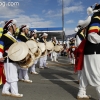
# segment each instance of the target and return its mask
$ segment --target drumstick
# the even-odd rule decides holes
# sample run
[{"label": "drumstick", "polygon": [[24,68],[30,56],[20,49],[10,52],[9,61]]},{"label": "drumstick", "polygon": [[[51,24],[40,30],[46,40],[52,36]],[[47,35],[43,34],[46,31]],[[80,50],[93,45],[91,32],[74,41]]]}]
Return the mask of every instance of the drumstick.
[{"label": "drumstick", "polygon": [[4,57],[3,56],[4,59],[15,53],[19,51],[21,49],[19,49],[17,50],[11,54]]},{"label": "drumstick", "polygon": [[33,53],[31,50],[37,47],[32,47],[34,48],[29,48],[30,52]]},{"label": "drumstick", "polygon": [[34,48],[29,48],[30,50],[35,48],[37,47],[32,47]]}]

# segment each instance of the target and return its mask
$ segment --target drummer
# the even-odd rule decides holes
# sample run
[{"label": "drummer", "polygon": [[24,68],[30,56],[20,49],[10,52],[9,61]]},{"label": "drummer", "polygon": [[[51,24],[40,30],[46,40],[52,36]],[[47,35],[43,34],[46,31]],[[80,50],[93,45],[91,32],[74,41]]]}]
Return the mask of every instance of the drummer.
[{"label": "drummer", "polygon": [[[47,54],[45,55],[44,56],[40,58],[39,63],[39,68],[41,69],[48,68],[46,65],[47,58]],[[39,42],[46,43],[46,38],[47,40],[48,34],[46,33],[41,34],[43,35],[39,35],[41,36]]]},{"label": "drummer", "polygon": [[[20,30],[19,34],[17,38],[19,41],[23,41],[24,42],[28,41],[28,39],[27,35],[29,31],[29,26],[27,25],[22,25],[20,29]],[[23,68],[19,67],[19,80],[22,81],[30,83],[32,83],[32,80],[29,80],[28,69],[29,68]]]},{"label": "drummer", "polygon": [[[59,62],[57,60],[57,56],[58,52],[57,54],[54,50],[51,54],[51,61]],[[58,42],[56,38],[57,37],[53,37],[51,41],[53,42],[54,46],[58,44]]]},{"label": "drummer", "polygon": [[[37,39],[37,30],[33,30],[32,32],[31,30],[31,34],[30,39],[36,42],[38,42]],[[36,72],[36,68],[35,68],[38,61],[38,60],[37,58],[32,66],[31,65],[30,72],[32,74],[39,74]]]},{"label": "drummer", "polygon": [[[6,78],[6,82],[3,86],[2,95],[8,96],[19,97],[23,97],[23,94],[19,94],[18,91],[18,86],[17,84],[18,80],[17,67],[16,63],[11,60],[7,57],[6,56],[7,56],[8,53],[7,53],[10,46],[15,42],[17,42],[17,41],[13,36],[16,30],[16,22],[18,22],[14,19],[7,21],[4,26],[3,29],[4,30],[3,33],[2,37],[0,39],[0,62],[4,62],[4,69]],[[5,60],[3,57],[6,57]]]}]

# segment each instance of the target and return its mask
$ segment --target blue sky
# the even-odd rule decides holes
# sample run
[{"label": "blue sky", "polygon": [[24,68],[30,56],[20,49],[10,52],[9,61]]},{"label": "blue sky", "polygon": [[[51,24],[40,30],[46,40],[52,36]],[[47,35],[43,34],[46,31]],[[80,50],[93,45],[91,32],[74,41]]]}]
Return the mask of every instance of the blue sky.
[{"label": "blue sky", "polygon": [[[31,27],[40,27],[38,28],[46,27],[61,27],[62,25],[62,13],[61,15],[62,8],[62,4],[61,0],[0,0],[0,4],[4,2],[6,3],[6,6],[4,6],[0,5],[0,21],[12,19],[16,19],[18,23],[18,27],[19,26],[23,24],[26,24],[30,26]],[[74,28],[76,27],[79,20],[83,20],[87,18],[87,14],[86,10],[87,8],[95,3],[100,3],[98,0],[64,0],[64,25],[66,33],[66,35],[74,33]],[[10,2],[18,2],[19,4],[20,5],[12,6],[8,6],[7,3]]]}]

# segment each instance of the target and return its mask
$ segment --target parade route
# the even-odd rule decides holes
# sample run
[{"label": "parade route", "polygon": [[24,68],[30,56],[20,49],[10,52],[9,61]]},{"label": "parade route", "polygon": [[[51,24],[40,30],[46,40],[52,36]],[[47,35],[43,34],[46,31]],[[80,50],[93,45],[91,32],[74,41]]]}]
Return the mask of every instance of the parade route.
[{"label": "parade route", "polygon": [[[69,65],[68,60],[68,58],[66,57],[59,57],[58,63],[56,62],[51,62],[49,58],[48,65],[46,65],[50,68],[48,69],[39,69],[37,64],[37,68],[36,69],[38,73],[39,71],[39,74],[38,75],[34,75],[29,73],[30,79],[34,80],[33,81],[33,83],[29,83],[19,82],[18,81],[19,93],[21,93],[25,96],[22,98],[16,98],[8,96],[2,96],[0,95],[0,100],[78,100],[76,99],[78,90],[77,78],[77,74],[74,73],[73,68],[74,70],[73,65]],[[87,90],[87,94],[91,95],[92,97],[93,98],[89,100],[97,100],[97,96],[96,93],[95,88],[94,88],[90,86],[88,86]],[[0,86],[0,93],[2,92],[2,86]]]}]

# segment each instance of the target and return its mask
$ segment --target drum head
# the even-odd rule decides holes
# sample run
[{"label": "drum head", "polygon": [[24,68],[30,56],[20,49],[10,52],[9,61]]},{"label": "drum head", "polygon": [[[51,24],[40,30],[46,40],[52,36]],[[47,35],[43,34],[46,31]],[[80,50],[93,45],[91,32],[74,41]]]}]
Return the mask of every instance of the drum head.
[{"label": "drum head", "polygon": [[20,61],[17,63],[21,66],[20,67],[24,68],[28,68],[32,66],[33,65],[35,61],[35,57],[34,54],[32,54],[29,50],[29,53],[26,57],[26,58],[21,61]]},{"label": "drum head", "polygon": [[47,50],[45,50],[41,55],[41,57],[43,57],[47,55]]},{"label": "drum head", "polygon": [[37,51],[38,47],[36,42],[32,40],[27,41],[26,43],[28,47],[31,51],[33,54]]},{"label": "drum head", "polygon": [[49,50],[53,50],[54,46],[54,44],[50,41],[48,42],[46,42],[46,49]]},{"label": "drum head", "polygon": [[45,43],[37,42],[39,43],[37,43],[39,48],[40,48],[43,53],[46,49]]},{"label": "drum head", "polygon": [[62,45],[59,45],[62,52],[63,48],[64,49]]},{"label": "drum head", "polygon": [[36,53],[33,54],[35,55],[35,59],[37,59],[41,57],[42,53],[41,49],[39,47]]},{"label": "drum head", "polygon": [[8,50],[8,57],[13,61],[19,61],[25,58],[27,55],[29,51],[28,47],[27,46],[24,42],[15,42],[17,43],[13,43]]},{"label": "drum head", "polygon": [[54,51],[58,52],[62,49],[61,48],[59,45],[55,45],[57,46],[54,46]]}]

